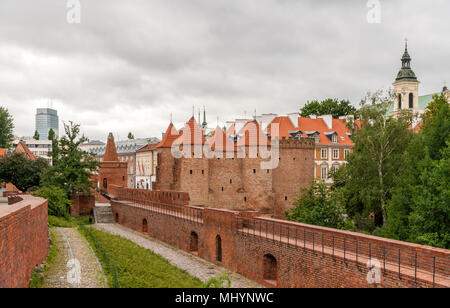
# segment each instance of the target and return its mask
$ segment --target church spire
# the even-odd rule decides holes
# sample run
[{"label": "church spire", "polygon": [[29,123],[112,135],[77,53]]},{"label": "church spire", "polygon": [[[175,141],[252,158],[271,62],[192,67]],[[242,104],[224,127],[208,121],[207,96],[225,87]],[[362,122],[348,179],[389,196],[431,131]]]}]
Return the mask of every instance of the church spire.
[{"label": "church spire", "polygon": [[202,128],[206,128],[207,127],[206,116],[206,109],[204,105],[203,116]]},{"label": "church spire", "polygon": [[405,39],[405,50],[401,59],[402,62],[402,66],[397,76],[396,81],[396,82],[405,81],[417,81],[417,78],[415,74],[411,68],[411,58],[408,52],[408,41],[409,40]]}]

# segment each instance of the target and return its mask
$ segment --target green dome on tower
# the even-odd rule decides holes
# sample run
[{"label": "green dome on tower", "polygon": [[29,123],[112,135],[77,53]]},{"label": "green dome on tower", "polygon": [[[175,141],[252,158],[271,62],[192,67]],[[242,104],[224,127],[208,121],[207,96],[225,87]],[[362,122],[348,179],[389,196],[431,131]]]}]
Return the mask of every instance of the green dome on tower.
[{"label": "green dome on tower", "polygon": [[401,60],[402,62],[402,67],[399,72],[396,79],[395,80],[396,82],[405,81],[417,81],[417,78],[410,65],[411,61],[411,58],[408,52],[407,47],[407,43],[405,46],[405,50]]}]

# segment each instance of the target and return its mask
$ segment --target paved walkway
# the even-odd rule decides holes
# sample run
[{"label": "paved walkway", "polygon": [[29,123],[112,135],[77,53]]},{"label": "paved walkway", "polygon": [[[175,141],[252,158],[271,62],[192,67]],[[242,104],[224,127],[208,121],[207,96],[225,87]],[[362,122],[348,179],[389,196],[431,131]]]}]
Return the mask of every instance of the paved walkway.
[{"label": "paved walkway", "polygon": [[54,243],[58,248],[58,253],[54,260],[45,273],[43,288],[104,288],[106,283],[99,264],[94,254],[85,238],[74,228],[52,228],[51,230],[56,238]]},{"label": "paved walkway", "polygon": [[173,265],[188,272],[189,274],[198,278],[205,283],[210,278],[219,276],[226,272],[231,279],[231,287],[236,288],[261,288],[262,286],[236,273],[230,271],[220,266],[215,265],[187,252],[181,250],[143,234],[117,224],[96,224],[95,227],[100,230],[123,237],[142,247],[150,250],[158,254],[169,261]]}]

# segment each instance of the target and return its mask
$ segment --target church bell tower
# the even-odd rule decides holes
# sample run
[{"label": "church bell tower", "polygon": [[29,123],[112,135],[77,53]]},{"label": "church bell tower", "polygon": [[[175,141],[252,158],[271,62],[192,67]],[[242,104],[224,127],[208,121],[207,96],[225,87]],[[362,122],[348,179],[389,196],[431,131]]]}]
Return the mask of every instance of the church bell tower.
[{"label": "church bell tower", "polygon": [[418,93],[419,83],[415,74],[411,68],[411,58],[408,52],[408,46],[406,40],[405,46],[405,50],[401,60],[402,66],[393,84],[394,88],[395,101],[394,108],[394,112],[401,110],[401,109],[408,110],[419,109],[419,97]]}]

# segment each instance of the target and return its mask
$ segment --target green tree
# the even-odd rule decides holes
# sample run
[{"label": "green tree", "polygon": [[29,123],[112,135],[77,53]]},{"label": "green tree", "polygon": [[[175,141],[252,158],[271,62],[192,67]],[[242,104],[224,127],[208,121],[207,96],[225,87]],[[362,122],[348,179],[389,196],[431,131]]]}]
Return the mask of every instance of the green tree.
[{"label": "green tree", "polygon": [[13,132],[14,126],[13,122],[13,118],[9,113],[8,109],[4,107],[0,107],[0,148],[10,148],[12,145],[13,137],[14,139]]},{"label": "green tree", "polygon": [[79,137],[80,131],[80,125],[69,122],[69,124],[64,124],[65,136],[54,142],[54,146],[50,154],[53,160],[53,167],[48,169],[42,176],[42,186],[55,186],[63,189],[69,198],[74,196],[80,192],[88,193],[95,186],[90,179],[92,173],[97,172],[100,164],[93,155],[87,152],[80,150],[79,146],[87,139],[83,136]]},{"label": "green tree", "polygon": [[48,200],[48,214],[55,216],[69,218],[69,211],[71,203],[67,196],[66,192],[62,189],[58,187],[54,186],[44,186],[35,192],[35,195],[44,198]]},{"label": "green tree", "polygon": [[128,134],[128,139],[130,139],[130,140],[135,138],[133,134],[130,132]]},{"label": "green tree", "polygon": [[350,104],[349,100],[341,100],[328,98],[322,101],[314,100],[306,104],[300,111],[300,116],[305,117],[312,115],[322,115],[331,114],[334,118],[338,118],[341,116],[354,115],[356,111],[356,108]]},{"label": "green tree", "polygon": [[41,175],[48,169],[48,165],[47,161],[41,158],[38,158],[34,161],[29,159],[22,153],[11,153],[8,154],[0,160],[0,182],[4,182],[11,183],[17,187],[20,191],[27,192],[31,188],[39,186]]},{"label": "green tree", "polygon": [[48,140],[54,140],[56,136],[56,135],[53,129],[51,128],[48,133]]},{"label": "green tree", "polygon": [[40,136],[37,130],[36,130],[33,137],[34,140],[39,140],[40,138]]},{"label": "green tree", "polygon": [[412,113],[407,111],[398,113],[396,117],[386,117],[387,110],[394,99],[392,93],[385,94],[380,91],[373,94],[368,94],[366,98],[362,100],[360,110],[356,113],[362,125],[349,124],[352,130],[352,140],[355,144],[353,153],[348,158],[348,162],[339,174],[339,183],[342,187],[343,193],[348,214],[352,217],[358,227],[371,232],[375,226],[381,226],[387,221],[386,205],[394,185],[394,180],[404,167],[405,154],[413,133],[408,128],[412,121]]},{"label": "green tree", "polygon": [[433,102],[429,104],[424,117],[421,131],[415,135],[408,149],[403,169],[395,181],[395,187],[392,192],[392,197],[388,205],[388,221],[385,227],[380,231],[381,235],[401,240],[448,248],[450,227],[448,218],[450,209],[448,185],[450,172],[448,166],[450,131],[449,125],[450,119],[449,104],[442,95],[434,97]]},{"label": "green tree", "polygon": [[285,212],[286,217],[290,220],[310,224],[334,228],[348,228],[349,224],[346,220],[345,209],[338,191],[333,191],[323,182],[314,182],[312,186],[308,188],[303,188],[294,205],[291,209]]}]

